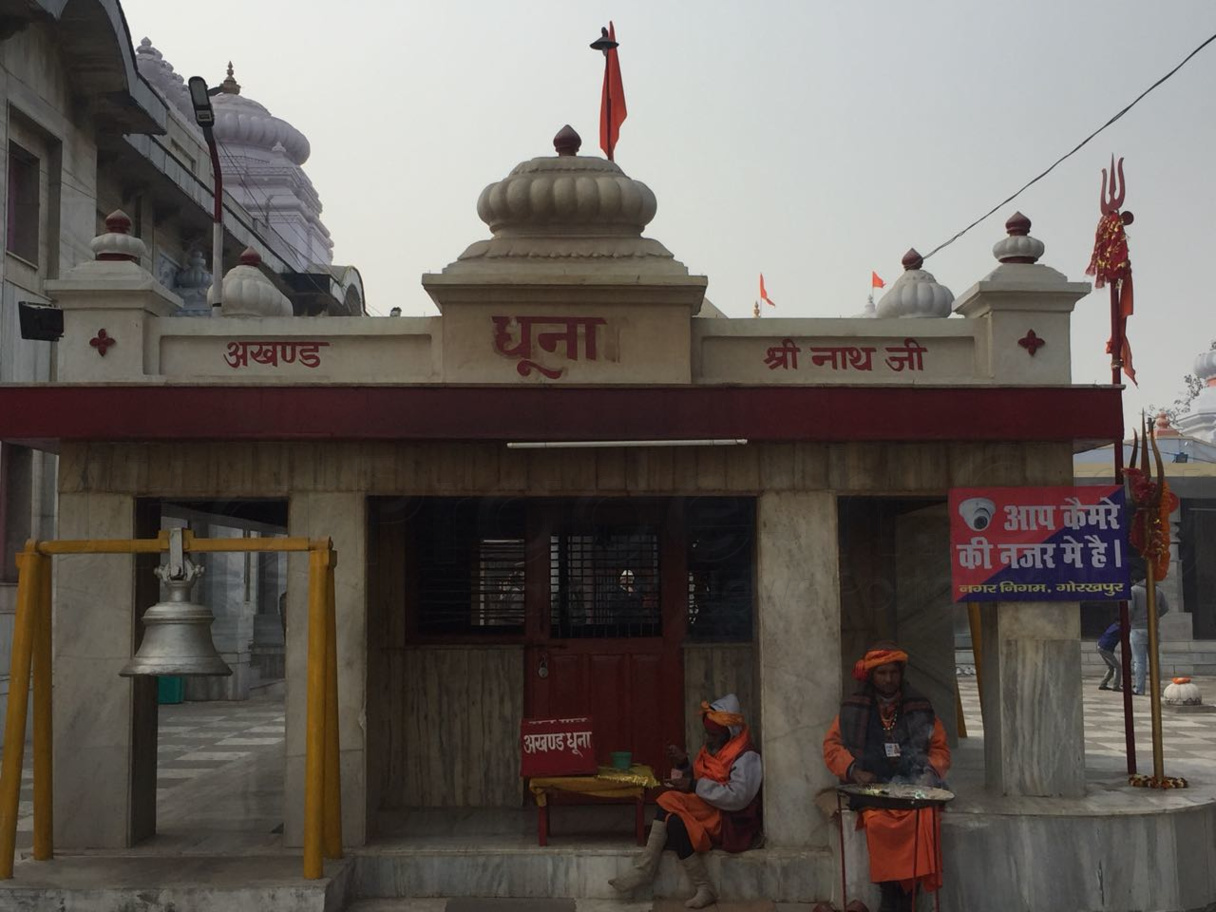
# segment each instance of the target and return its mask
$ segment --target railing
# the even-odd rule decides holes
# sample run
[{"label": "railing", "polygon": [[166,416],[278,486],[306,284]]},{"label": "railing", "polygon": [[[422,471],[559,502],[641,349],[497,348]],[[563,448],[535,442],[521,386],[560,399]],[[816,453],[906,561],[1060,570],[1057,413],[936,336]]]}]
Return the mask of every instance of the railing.
[{"label": "railing", "polygon": [[[170,550],[167,532],[156,539],[53,541],[29,541],[17,557],[19,571],[8,702],[0,774],[0,879],[12,878],[31,672],[33,679],[33,856],[36,861],[53,858],[52,707],[52,604],[51,565],[53,556],[81,554],[134,554],[161,553]],[[183,550],[188,553],[245,552],[307,552],[309,556],[309,588],[303,876],[308,880],[323,877],[324,858],[339,859],[342,855],[334,569],[337,558],[330,539],[201,539],[183,531]]]}]

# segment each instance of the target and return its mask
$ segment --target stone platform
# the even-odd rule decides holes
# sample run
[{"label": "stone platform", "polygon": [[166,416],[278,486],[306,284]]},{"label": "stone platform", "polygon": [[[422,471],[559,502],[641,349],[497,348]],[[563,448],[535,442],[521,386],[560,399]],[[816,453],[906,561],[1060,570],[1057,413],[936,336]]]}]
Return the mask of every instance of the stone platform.
[{"label": "stone platform", "polygon": [[[419,810],[381,823],[386,834],[370,845],[349,852],[355,863],[351,894],[361,898],[486,897],[596,899],[620,902],[621,898],[607,881],[625,871],[639,851],[632,838],[633,808],[620,806],[554,807],[550,845],[537,846],[534,810]],[[736,855],[712,852],[708,867],[723,896],[731,900],[768,900],[786,903],[812,903],[827,896],[836,867],[830,851],[770,847]],[[689,890],[673,853],[665,853],[652,889],[636,891],[635,900],[687,897]]]},{"label": "stone platform", "polygon": [[347,906],[353,863],[349,860],[326,863],[324,878],[305,881],[301,875],[301,862],[297,853],[268,856],[120,855],[97,854],[66,856],[43,862],[24,860],[16,865],[13,879],[0,882],[0,908],[14,912],[97,912],[101,910],[121,912],[326,912],[337,912]]},{"label": "stone platform", "polygon": [[[942,819],[944,876],[942,909],[982,909],[986,912],[1024,912],[1030,910],[1129,912],[1187,912],[1216,908],[1216,778],[1209,763],[1170,763],[1167,773],[1189,777],[1190,789],[1163,791],[1130,787],[1118,762],[1106,761],[1086,766],[1086,795],[1080,799],[1011,798],[989,794],[983,788],[983,739],[970,738],[957,749],[949,783],[957,796]],[[877,909],[879,894],[868,881],[868,863],[863,834],[854,831],[856,816],[846,811],[845,830],[850,901],[858,898]],[[839,883],[831,894],[839,906]]]}]

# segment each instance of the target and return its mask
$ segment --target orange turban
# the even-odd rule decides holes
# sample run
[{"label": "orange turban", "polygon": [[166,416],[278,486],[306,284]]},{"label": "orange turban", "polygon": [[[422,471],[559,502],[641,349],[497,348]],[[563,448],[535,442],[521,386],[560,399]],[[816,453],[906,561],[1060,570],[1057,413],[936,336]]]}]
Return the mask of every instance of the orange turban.
[{"label": "orange turban", "polygon": [[867,651],[863,657],[855,663],[852,674],[854,678],[860,682],[866,682],[870,673],[874,669],[887,664],[896,663],[906,664],[909,656],[902,650],[893,647],[891,648],[878,648]]},{"label": "orange turban", "polygon": [[727,727],[734,726],[742,726],[744,723],[744,718],[742,714],[723,711],[714,709],[708,702],[702,700],[701,707],[701,712],[703,717],[719,725]]}]

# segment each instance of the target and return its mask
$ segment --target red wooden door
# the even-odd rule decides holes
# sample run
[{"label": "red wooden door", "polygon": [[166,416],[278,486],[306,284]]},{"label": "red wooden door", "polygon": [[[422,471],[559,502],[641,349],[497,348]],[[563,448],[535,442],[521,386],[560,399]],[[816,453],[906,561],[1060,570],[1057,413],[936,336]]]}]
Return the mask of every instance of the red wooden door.
[{"label": "red wooden door", "polygon": [[665,773],[664,746],[683,741],[683,673],[681,648],[687,607],[687,570],[681,502],[629,500],[550,504],[532,512],[528,532],[528,646],[526,652],[526,715],[536,718],[592,716],[599,762],[607,764],[612,751],[632,751],[635,763],[649,763],[660,776]]}]

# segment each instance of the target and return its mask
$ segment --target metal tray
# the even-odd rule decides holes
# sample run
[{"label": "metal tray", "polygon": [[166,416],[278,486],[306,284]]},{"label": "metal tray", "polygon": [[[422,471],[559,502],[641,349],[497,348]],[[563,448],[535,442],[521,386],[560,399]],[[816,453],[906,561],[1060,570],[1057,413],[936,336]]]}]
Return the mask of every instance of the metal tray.
[{"label": "metal tray", "polygon": [[868,807],[899,809],[913,809],[945,804],[955,798],[954,794],[946,789],[925,786],[878,783],[866,786],[851,784],[838,786],[838,792],[847,797],[850,809],[856,810]]}]

